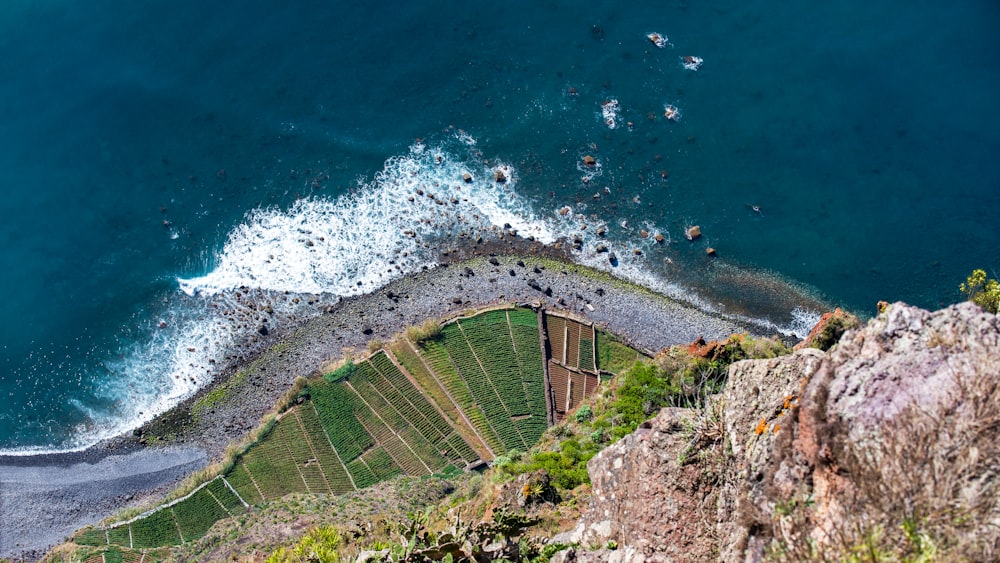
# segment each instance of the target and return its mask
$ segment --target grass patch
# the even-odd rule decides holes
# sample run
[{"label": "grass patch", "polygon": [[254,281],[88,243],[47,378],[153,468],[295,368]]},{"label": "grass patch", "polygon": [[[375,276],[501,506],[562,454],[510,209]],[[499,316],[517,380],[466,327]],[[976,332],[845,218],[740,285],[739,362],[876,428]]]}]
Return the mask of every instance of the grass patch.
[{"label": "grass patch", "polygon": [[347,360],[344,364],[330,372],[323,374],[323,379],[329,383],[335,383],[349,378],[359,371],[357,365],[351,360]]},{"label": "grass patch", "polygon": [[643,354],[618,341],[605,331],[596,330],[597,368],[601,370],[616,373],[620,373],[631,367],[638,361],[644,358]]}]

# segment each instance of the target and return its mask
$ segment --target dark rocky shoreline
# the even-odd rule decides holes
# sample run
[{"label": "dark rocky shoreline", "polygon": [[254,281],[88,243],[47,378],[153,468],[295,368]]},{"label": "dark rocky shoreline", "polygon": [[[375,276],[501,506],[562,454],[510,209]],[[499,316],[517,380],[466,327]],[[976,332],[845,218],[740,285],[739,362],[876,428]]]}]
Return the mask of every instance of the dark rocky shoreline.
[{"label": "dark rocky shoreline", "polygon": [[[699,337],[719,339],[735,332],[760,333],[759,329],[701,311],[602,272],[570,263],[559,245],[547,246],[510,236],[505,240],[469,242],[444,252],[441,266],[403,277],[370,294],[342,299],[335,304],[319,301],[317,316],[295,325],[273,328],[238,353],[249,361],[228,366],[215,383],[139,429],[79,452],[19,457],[0,457],[0,529],[17,530],[16,542],[0,535],[0,557],[35,558],[74,530],[127,506],[154,499],[188,473],[220,459],[229,443],[248,434],[298,377],[317,374],[322,366],[352,350],[363,353],[370,339],[388,340],[408,327],[430,318],[446,318],[479,307],[504,303],[527,303],[564,310],[597,323],[639,348],[651,352],[669,345],[690,342]],[[23,495],[17,486],[28,477],[47,475],[56,468],[73,468],[91,480],[65,478]],[[37,521],[37,511],[70,513],[82,490],[88,491],[90,511],[64,523]],[[146,463],[138,474],[116,474],[101,468],[121,456]],[[157,453],[167,451],[176,457],[163,468],[147,463]],[[38,530],[47,525],[57,526],[57,530]]]}]

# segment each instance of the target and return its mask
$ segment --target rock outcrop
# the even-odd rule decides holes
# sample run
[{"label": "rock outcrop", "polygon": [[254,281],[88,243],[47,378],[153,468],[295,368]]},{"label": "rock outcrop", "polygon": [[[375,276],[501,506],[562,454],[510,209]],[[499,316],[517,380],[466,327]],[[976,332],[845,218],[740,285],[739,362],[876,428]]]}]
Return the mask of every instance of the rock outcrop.
[{"label": "rock outcrop", "polygon": [[849,330],[828,353],[810,347],[777,359],[741,361],[731,365],[725,390],[701,409],[666,409],[639,430],[598,454],[588,465],[593,485],[591,504],[574,531],[558,539],[579,543],[579,547],[560,556],[562,560],[675,561],[715,559],[729,561],[835,559],[872,552],[891,559],[997,560],[1000,551],[1000,319],[967,302],[932,313],[897,302],[863,327]]}]

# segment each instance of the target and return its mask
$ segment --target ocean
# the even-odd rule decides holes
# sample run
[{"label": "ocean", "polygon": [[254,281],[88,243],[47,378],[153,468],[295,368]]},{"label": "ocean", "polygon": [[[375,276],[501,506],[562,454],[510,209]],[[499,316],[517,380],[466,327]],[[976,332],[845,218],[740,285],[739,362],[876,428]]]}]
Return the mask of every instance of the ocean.
[{"label": "ocean", "polygon": [[[712,310],[801,334],[825,307],[838,305],[869,316],[882,299],[936,308],[961,299],[956,287],[975,266],[996,275],[1000,242],[1000,168],[994,165],[1000,150],[1000,5],[988,0],[956,2],[623,2],[245,2],[8,0],[0,9],[0,141],[3,322],[0,355],[0,452],[21,454],[78,449],[136,426],[208,384],[236,344],[257,329],[242,295],[278,296],[287,313],[305,314],[289,296],[304,294],[356,295],[434,262],[459,232],[491,233],[505,225],[544,242],[581,239],[575,258]],[[690,242],[684,232],[696,224],[703,234]]]}]

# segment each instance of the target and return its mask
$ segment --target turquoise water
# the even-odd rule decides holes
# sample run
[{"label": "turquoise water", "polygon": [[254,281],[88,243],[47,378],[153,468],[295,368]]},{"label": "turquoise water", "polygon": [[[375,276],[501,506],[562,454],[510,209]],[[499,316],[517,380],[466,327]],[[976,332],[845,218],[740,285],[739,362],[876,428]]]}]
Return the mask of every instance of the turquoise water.
[{"label": "turquoise water", "polygon": [[[200,2],[8,1],[0,11],[0,165],[3,176],[0,288],[5,296],[0,364],[0,451],[78,448],[150,416],[204,384],[246,328],[218,315],[220,304],[232,304],[234,288],[351,294],[369,290],[412,268],[434,263],[434,250],[411,245],[401,232],[419,225],[422,241],[454,229],[483,229],[508,222],[544,240],[588,231],[580,261],[611,267],[592,250],[595,226],[604,224],[621,260],[616,272],[720,310],[799,330],[826,303],[870,313],[879,298],[935,307],[960,299],[955,287],[974,266],[997,270],[1000,131],[992,122],[1000,112],[1000,10],[994,2],[839,2],[824,6],[770,2],[650,2],[624,8],[613,2],[408,3],[248,2],[207,6]],[[437,191],[466,201],[449,213],[404,197],[438,182]],[[601,103],[616,99],[615,128],[606,125]],[[499,188],[490,180],[499,162],[512,180]],[[682,67],[685,54],[705,60],[696,72]],[[683,229],[700,224],[704,237],[689,243]],[[663,246],[641,237],[640,230],[666,235]],[[653,31],[669,37],[662,49],[645,37]],[[663,118],[666,104],[680,108],[677,122]],[[467,170],[476,176],[471,186],[454,183]],[[580,163],[584,154],[598,159],[593,169]],[[708,245],[718,249],[718,260],[704,257]]]}]

